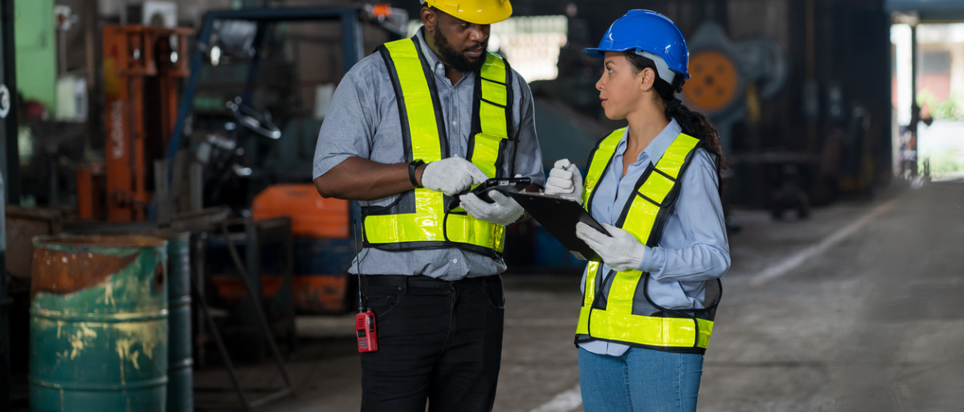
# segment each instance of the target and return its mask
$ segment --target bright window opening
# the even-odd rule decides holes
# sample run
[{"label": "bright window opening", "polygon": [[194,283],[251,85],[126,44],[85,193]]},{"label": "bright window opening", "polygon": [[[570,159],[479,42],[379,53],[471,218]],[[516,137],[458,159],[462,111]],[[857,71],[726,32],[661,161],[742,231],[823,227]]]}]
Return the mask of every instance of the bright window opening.
[{"label": "bright window opening", "polygon": [[[949,24],[921,24],[917,26],[917,43],[916,102],[912,102],[912,38],[910,25],[896,24],[891,27],[893,86],[892,100],[896,114],[895,147],[900,160],[916,161],[918,170],[923,174],[929,174],[936,180],[964,177],[964,140],[959,138],[964,135],[964,23]],[[931,124],[921,121],[916,124],[917,134],[911,133],[911,103],[916,103],[920,108],[920,118],[934,120]]]},{"label": "bright window opening", "polygon": [[[551,16],[513,17],[491,26],[488,49],[493,52],[497,51],[506,57],[511,66],[528,82],[539,80],[552,80],[558,76],[558,62],[560,50],[567,43],[568,31],[568,21],[566,16]],[[412,20],[409,24],[409,36],[414,35],[421,25],[420,20]]]}]

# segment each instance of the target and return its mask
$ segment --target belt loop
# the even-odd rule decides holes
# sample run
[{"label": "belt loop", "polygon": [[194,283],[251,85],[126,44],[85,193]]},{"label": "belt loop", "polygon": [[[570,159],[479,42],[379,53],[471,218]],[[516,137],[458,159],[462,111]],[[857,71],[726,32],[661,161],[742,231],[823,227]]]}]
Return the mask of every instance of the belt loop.
[{"label": "belt loop", "polygon": [[404,276],[404,281],[400,283],[399,288],[400,292],[405,293],[407,293],[408,285],[408,284],[410,280],[413,276]]},{"label": "belt loop", "polygon": [[483,277],[479,280],[483,281],[481,282],[482,286],[482,292],[483,294],[487,294],[488,292],[488,276],[484,277]]}]

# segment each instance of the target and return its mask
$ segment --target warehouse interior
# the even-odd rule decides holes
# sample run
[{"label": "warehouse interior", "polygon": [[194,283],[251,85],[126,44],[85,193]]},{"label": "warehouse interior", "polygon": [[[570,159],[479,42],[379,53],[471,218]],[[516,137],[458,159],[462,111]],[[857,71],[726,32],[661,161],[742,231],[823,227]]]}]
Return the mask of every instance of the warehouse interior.
[{"label": "warehouse interior", "polygon": [[[52,411],[67,390],[93,390],[127,402],[144,402],[130,388],[156,387],[166,401],[155,410],[351,411],[361,407],[361,378],[354,323],[360,282],[348,272],[360,245],[358,202],[321,197],[311,181],[315,147],[338,83],[351,67],[385,42],[410,37],[419,29],[420,3],[411,0],[0,0],[0,210],[5,216],[0,237],[0,411]],[[721,194],[732,265],[723,280],[724,291],[712,344],[706,354],[699,403],[700,411],[960,410],[964,400],[964,312],[958,302],[964,290],[964,2],[953,0],[512,0],[512,18],[492,25],[488,49],[503,56],[530,86],[544,170],[566,157],[582,168],[598,141],[627,122],[607,119],[595,88],[603,67],[581,51],[597,45],[611,23],[631,9],[650,9],[671,18],[688,41],[690,78],[682,90],[683,104],[705,115],[719,129],[726,167]],[[496,412],[582,412],[573,336],[582,296],[579,285],[586,262],[573,255],[536,220],[527,220],[506,228],[505,329]],[[133,247],[155,247],[166,239],[164,274],[130,272],[122,252],[107,252],[94,270],[67,262],[73,238],[105,239],[124,234]],[[116,322],[95,311],[67,316],[69,301],[49,296],[100,295],[103,306],[156,307],[136,345],[89,330],[84,322]],[[83,369],[136,368],[137,382],[98,383],[88,376],[48,373],[71,362]],[[134,294],[135,285],[164,290],[152,304]],[[107,354],[83,354],[107,338]]]}]

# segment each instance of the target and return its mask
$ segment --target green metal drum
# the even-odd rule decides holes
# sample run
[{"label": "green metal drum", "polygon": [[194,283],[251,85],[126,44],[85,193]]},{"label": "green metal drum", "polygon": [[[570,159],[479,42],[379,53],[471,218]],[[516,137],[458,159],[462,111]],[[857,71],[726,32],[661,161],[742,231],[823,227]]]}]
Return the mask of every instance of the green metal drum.
[{"label": "green metal drum", "polygon": [[153,236],[162,237],[168,240],[167,250],[168,254],[169,343],[168,360],[167,412],[193,411],[192,338],[191,315],[190,274],[190,233],[164,232],[155,232]]},{"label": "green metal drum", "polygon": [[32,270],[30,344],[30,402],[32,411],[88,411],[103,412],[126,411],[165,411],[168,360],[167,277],[167,241],[156,237],[140,236],[62,236],[34,238],[34,257]]}]

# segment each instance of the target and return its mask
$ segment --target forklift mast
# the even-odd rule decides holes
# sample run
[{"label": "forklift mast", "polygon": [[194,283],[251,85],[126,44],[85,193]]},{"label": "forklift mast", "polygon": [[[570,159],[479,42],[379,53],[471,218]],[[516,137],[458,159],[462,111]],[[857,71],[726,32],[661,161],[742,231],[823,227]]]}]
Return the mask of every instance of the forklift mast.
[{"label": "forklift mast", "polygon": [[[151,197],[149,188],[153,186],[153,160],[163,158],[163,149],[173,128],[178,98],[178,78],[187,76],[186,52],[187,39],[194,31],[183,28],[169,28],[138,25],[106,25],[103,30],[103,46],[106,141],[104,167],[97,165],[84,168],[78,172],[78,211],[81,219],[96,219],[102,215],[101,205],[105,207],[107,220],[113,224],[145,220]],[[102,193],[100,180],[104,180]]]},{"label": "forklift mast", "polygon": [[192,109],[203,62],[207,60],[206,55],[210,50],[215,22],[221,20],[237,20],[253,22],[256,26],[254,53],[249,64],[245,88],[241,95],[241,101],[236,104],[250,106],[252,94],[258,74],[262,41],[269,24],[284,22],[311,22],[336,21],[341,23],[341,32],[344,72],[346,72],[364,56],[361,19],[367,11],[363,8],[349,7],[305,7],[301,8],[250,9],[212,11],[205,14],[201,24],[191,65],[190,75],[185,85],[175,124],[167,149],[168,169],[168,180],[172,178],[173,160],[178,150],[182,146],[183,130]]}]

